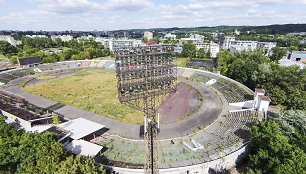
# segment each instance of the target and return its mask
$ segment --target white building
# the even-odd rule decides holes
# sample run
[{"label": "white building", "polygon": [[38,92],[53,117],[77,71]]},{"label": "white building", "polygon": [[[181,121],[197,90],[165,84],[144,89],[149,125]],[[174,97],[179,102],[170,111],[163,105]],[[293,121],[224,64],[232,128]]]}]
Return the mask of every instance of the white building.
[{"label": "white building", "polygon": [[87,35],[89,36],[82,36],[77,38],[78,41],[83,40],[87,40],[94,39],[92,40],[96,39],[91,35]]},{"label": "white building", "polygon": [[100,43],[104,44],[105,38],[101,37],[96,37],[95,40],[96,42],[100,42]]},{"label": "white building", "polygon": [[284,58],[278,61],[279,65],[287,67],[292,66],[299,66],[301,70],[302,69],[306,67],[306,66],[305,64],[299,61],[290,60],[286,58]]},{"label": "white building", "polygon": [[21,41],[19,41],[15,40],[12,36],[4,35],[0,35],[0,41],[5,41],[9,43],[14,46],[21,44]]},{"label": "white building", "polygon": [[26,35],[26,37],[35,38],[35,37],[40,38],[46,38],[48,36],[44,35]]},{"label": "white building", "polygon": [[183,49],[181,46],[178,45],[174,47],[174,52],[177,53],[181,53]]},{"label": "white building", "polygon": [[153,33],[149,31],[145,31],[144,34],[144,39],[145,37],[148,41],[153,39]]},{"label": "white building", "polygon": [[111,51],[113,51],[117,49],[127,48],[136,47],[142,45],[142,44],[141,40],[131,39],[106,39],[105,41],[104,39],[104,44],[105,48],[107,48]]},{"label": "white building", "polygon": [[225,50],[230,49],[231,54],[232,53],[235,53],[237,50],[238,52],[245,51],[253,51],[257,49],[264,49],[267,53],[267,55],[270,55],[272,52],[272,48],[276,47],[276,42],[267,42],[249,41],[235,40],[235,37],[227,36],[226,36],[224,40],[224,42],[221,48]]},{"label": "white building", "polygon": [[196,50],[202,49],[203,48],[207,53],[208,49],[209,51],[210,45],[209,43],[194,43],[196,47]]},{"label": "white building", "polygon": [[231,53],[235,53],[237,50],[238,52],[245,51],[253,51],[257,49],[264,49],[266,51],[267,55],[270,55],[272,52],[272,48],[276,47],[276,43],[274,42],[267,42],[249,41],[231,41],[230,44],[230,51]]},{"label": "white building", "polygon": [[209,47],[210,49],[210,51],[211,57],[216,58],[218,53],[220,52],[220,46],[218,44],[211,42]]},{"label": "white building", "polygon": [[272,50],[275,46],[276,48],[276,42],[258,42],[257,45],[257,49],[263,49],[267,51],[267,55],[270,55],[272,52]]},{"label": "white building", "polygon": [[73,36],[69,35],[61,35],[55,36],[57,35],[52,35],[51,38],[52,41],[54,41],[58,38],[60,38],[63,42],[67,42],[73,39]]},{"label": "white building", "polygon": [[176,39],[176,35],[175,34],[167,33],[166,35],[165,33],[164,39],[176,40],[174,39]]},{"label": "white building", "polygon": [[226,36],[224,40],[224,42],[222,46],[222,49],[227,50],[229,49],[232,41],[235,41],[235,37],[230,36]]},{"label": "white building", "polygon": [[240,31],[236,29],[235,29],[234,33],[237,35],[240,35]]},{"label": "white building", "polygon": [[227,36],[226,36],[223,43],[222,48],[223,49],[225,50],[230,49],[231,53],[233,53],[237,51],[253,51],[256,49],[265,49],[267,52],[267,54],[271,54],[271,52],[272,48],[276,47],[276,42],[265,42],[251,41],[247,41],[235,40],[235,37]]},{"label": "white building", "polygon": [[253,50],[257,49],[257,43],[259,42],[255,41],[231,41],[230,44],[230,51],[231,53],[235,53],[237,50],[238,52],[245,51],[255,51]]},{"label": "white building", "polygon": [[196,45],[202,46],[199,44],[203,44],[204,40],[204,36],[197,34],[191,34],[189,38],[182,38],[179,40],[179,44],[182,44],[180,45],[191,42],[192,43]]}]

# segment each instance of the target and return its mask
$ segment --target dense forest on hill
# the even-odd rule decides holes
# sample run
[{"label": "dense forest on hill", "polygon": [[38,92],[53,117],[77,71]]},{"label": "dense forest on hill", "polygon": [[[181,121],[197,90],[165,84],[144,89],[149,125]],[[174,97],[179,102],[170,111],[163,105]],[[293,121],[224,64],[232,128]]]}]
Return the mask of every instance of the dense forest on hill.
[{"label": "dense forest on hill", "polygon": [[149,31],[162,32],[169,32],[173,31],[186,32],[194,31],[205,32],[214,32],[216,31],[228,33],[226,32],[232,32],[236,29],[242,32],[251,31],[249,32],[260,34],[285,34],[295,32],[306,32],[306,24],[275,24],[277,25],[257,26],[228,26],[224,25],[220,26],[208,27],[205,26],[201,27],[180,28],[179,27],[167,28],[161,28],[141,29],[122,30],[118,30],[118,31],[139,32],[143,32],[149,30]]}]

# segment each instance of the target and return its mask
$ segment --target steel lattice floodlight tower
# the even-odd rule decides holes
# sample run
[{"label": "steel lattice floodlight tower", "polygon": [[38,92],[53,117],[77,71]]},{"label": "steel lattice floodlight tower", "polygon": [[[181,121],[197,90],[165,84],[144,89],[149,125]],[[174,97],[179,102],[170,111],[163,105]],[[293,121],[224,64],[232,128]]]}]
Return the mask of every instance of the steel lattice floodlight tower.
[{"label": "steel lattice floodlight tower", "polygon": [[176,67],[173,63],[173,47],[169,45],[160,45],[156,46],[147,46],[125,49],[116,50],[116,68],[118,83],[117,82],[118,92],[120,102],[128,105],[144,112],[145,116],[144,130],[145,150],[145,161],[144,165],[145,173],[150,174],[154,174],[159,173],[158,162],[157,141],[156,141],[159,125],[156,116],[156,110],[160,105],[163,102],[167,99],[168,94],[176,91],[177,72]]}]

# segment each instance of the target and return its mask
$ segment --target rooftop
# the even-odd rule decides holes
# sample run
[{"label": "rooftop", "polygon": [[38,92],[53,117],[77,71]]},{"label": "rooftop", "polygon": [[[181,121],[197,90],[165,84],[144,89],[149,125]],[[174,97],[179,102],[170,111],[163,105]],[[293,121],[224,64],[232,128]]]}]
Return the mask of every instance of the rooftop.
[{"label": "rooftop", "polygon": [[260,99],[264,101],[269,101],[270,102],[271,101],[269,97],[267,96],[260,96]]},{"label": "rooftop", "polygon": [[291,58],[306,58],[306,51],[292,51]]},{"label": "rooftop", "polygon": [[255,91],[257,93],[265,93],[265,90],[260,88],[256,88]]},{"label": "rooftop", "polygon": [[105,127],[105,126],[88,120],[83,118],[76,118],[78,119],[71,120],[67,122],[63,123],[57,126],[65,130],[70,132],[71,134],[70,136],[71,138],[76,140],[84,137],[101,129]]},{"label": "rooftop", "polygon": [[72,153],[77,155],[81,155],[85,156],[94,157],[101,151],[102,147],[102,146],[97,145],[83,140],[73,140],[72,142],[65,146],[65,150],[66,149]]},{"label": "rooftop", "polygon": [[20,66],[24,65],[39,64],[41,61],[41,57],[28,57],[24,58],[18,58],[18,62]]}]

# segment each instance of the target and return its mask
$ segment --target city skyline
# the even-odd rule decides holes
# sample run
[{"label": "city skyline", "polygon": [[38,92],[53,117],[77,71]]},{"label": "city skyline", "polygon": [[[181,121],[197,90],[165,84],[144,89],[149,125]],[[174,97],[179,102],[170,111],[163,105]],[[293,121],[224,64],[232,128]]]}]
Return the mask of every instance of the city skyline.
[{"label": "city skyline", "polygon": [[245,0],[241,1],[237,0],[220,0],[216,1],[210,0],[205,1],[195,0],[183,0],[163,1],[159,0],[155,1],[147,0],[31,0],[17,1],[0,0],[0,30],[111,30],[143,28],[191,27],[229,25],[264,25],[294,23],[305,23],[306,19],[306,0],[297,0],[293,2],[281,0]]}]

